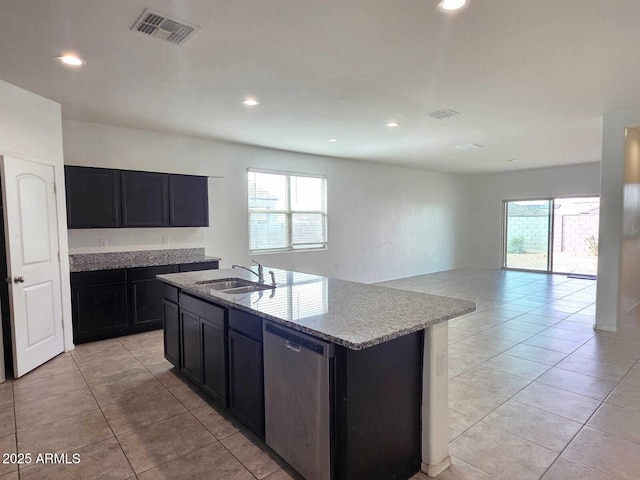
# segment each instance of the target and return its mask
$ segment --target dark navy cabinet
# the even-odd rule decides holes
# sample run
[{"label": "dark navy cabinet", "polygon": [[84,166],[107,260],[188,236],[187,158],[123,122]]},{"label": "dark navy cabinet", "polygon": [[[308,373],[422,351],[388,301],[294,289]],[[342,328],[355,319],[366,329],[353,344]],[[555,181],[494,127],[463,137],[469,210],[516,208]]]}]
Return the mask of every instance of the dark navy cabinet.
[{"label": "dark navy cabinet", "polygon": [[69,229],[84,228],[115,228],[121,226],[120,217],[121,211],[120,198],[120,179],[118,170],[85,167],[67,166],[65,170],[65,182],[67,210],[67,224]]},{"label": "dark navy cabinet", "polygon": [[251,430],[261,438],[264,438],[264,385],[262,331],[262,319],[252,315],[229,308],[229,331],[228,335],[229,353],[229,409],[233,415],[244,423]]},{"label": "dark navy cabinet", "polygon": [[[167,265],[159,266],[71,273],[73,334],[75,344],[163,328],[169,323],[169,331],[178,331],[176,316],[178,308],[177,289],[174,298],[167,299],[166,291],[169,287],[157,279],[155,275],[195,270],[195,266],[206,265],[208,269],[218,269],[218,261],[207,262],[177,265]],[[174,337],[174,344],[164,346],[170,360],[175,364],[179,361],[178,340]],[[175,309],[171,309],[167,303],[173,303]]]},{"label": "dark navy cabinet", "polygon": [[168,226],[168,175],[158,173],[130,171],[120,171],[122,198],[122,227],[157,227]]},{"label": "dark navy cabinet", "polygon": [[134,268],[128,269],[128,276],[131,318],[131,323],[130,328],[132,332],[144,331],[146,330],[162,328],[163,322],[163,283],[156,279],[156,275],[162,274],[177,273],[179,269],[178,265],[168,265],[166,266]]},{"label": "dark navy cabinet", "polygon": [[128,301],[126,275],[125,269],[104,271],[73,273],[71,277],[73,329],[74,342],[78,343],[110,337],[123,335],[128,327]]},{"label": "dark navy cabinet", "polygon": [[208,190],[208,178],[204,176],[184,175],[75,166],[65,166],[65,173],[68,228],[113,228],[180,227],[209,227]]},{"label": "dark navy cabinet", "polygon": [[180,369],[188,378],[198,385],[215,400],[223,406],[228,407],[227,390],[227,380],[226,309],[209,303],[188,295],[180,293],[179,297],[180,317],[180,338],[181,348]]},{"label": "dark navy cabinet", "polygon": [[169,175],[169,221],[171,226],[190,227],[209,226],[208,198],[208,178],[200,176],[176,175]]}]

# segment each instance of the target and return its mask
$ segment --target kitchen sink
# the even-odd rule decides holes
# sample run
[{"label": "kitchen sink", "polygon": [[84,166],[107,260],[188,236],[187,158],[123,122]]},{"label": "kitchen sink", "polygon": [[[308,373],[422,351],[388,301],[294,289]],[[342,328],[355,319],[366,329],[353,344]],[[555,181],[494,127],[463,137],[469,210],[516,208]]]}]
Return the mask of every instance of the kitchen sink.
[{"label": "kitchen sink", "polygon": [[233,279],[228,279],[210,280],[197,282],[197,284],[202,285],[207,285],[211,288],[215,290],[223,290],[240,287],[253,286],[260,286],[260,284],[246,280],[237,278]]},{"label": "kitchen sink", "polygon": [[223,293],[230,294],[242,294],[271,289],[275,287],[264,285],[260,285],[258,286],[245,286],[233,288],[223,290],[219,290]]},{"label": "kitchen sink", "polygon": [[229,278],[225,279],[209,280],[197,282],[198,285],[208,285],[211,289],[219,291],[223,293],[232,294],[242,294],[274,288],[269,285],[262,284],[238,278]]}]

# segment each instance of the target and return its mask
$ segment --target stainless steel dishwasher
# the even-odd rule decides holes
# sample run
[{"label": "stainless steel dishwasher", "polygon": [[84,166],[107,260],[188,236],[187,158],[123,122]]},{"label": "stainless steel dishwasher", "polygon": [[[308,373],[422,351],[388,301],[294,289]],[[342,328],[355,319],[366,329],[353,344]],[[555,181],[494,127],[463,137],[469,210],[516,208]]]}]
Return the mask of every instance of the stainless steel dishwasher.
[{"label": "stainless steel dishwasher", "polygon": [[263,329],[265,412],[265,442],[307,480],[330,480],[332,475],[331,460],[332,409],[331,405],[333,349],[333,345],[279,325],[264,320]]}]

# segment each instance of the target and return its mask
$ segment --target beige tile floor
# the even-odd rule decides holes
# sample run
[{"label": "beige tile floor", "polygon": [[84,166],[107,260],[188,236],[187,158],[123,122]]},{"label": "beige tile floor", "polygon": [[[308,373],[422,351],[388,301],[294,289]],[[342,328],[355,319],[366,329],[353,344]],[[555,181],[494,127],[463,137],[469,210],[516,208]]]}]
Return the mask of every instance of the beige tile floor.
[{"label": "beige tile floor", "polygon": [[640,480],[640,314],[630,314],[623,318],[618,333],[593,331],[596,286],[594,281],[573,279],[557,275],[466,268],[383,283],[391,287],[469,299],[477,303],[477,312],[449,321],[450,362],[449,366],[450,448],[455,466],[440,477],[447,480],[497,479],[506,480],[572,480],[609,479]]},{"label": "beige tile floor", "polygon": [[[640,364],[640,321],[631,315],[623,320],[619,334],[592,331],[596,282],[539,274],[467,268],[384,283],[391,287],[466,298],[478,302],[478,312],[450,321],[450,445],[454,466],[438,478],[446,480],[500,479],[505,480],[640,479]],[[19,380],[0,385],[0,452],[79,452],[81,465],[62,466],[40,465],[20,466],[0,465],[0,480],[21,478],[34,479],[257,479],[284,480],[298,477],[285,463],[225,412],[212,405],[176,373],[162,356],[162,332],[153,332],[78,346],[71,354],[63,354]],[[421,473],[415,479],[426,479]]]}]

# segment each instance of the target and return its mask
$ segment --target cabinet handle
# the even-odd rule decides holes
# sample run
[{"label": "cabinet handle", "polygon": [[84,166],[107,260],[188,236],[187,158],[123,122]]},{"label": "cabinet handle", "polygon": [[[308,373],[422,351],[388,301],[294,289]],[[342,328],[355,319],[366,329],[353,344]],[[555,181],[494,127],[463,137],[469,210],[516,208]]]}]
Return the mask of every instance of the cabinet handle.
[{"label": "cabinet handle", "polygon": [[24,277],[20,276],[16,276],[15,278],[14,276],[14,283],[24,283]]}]

